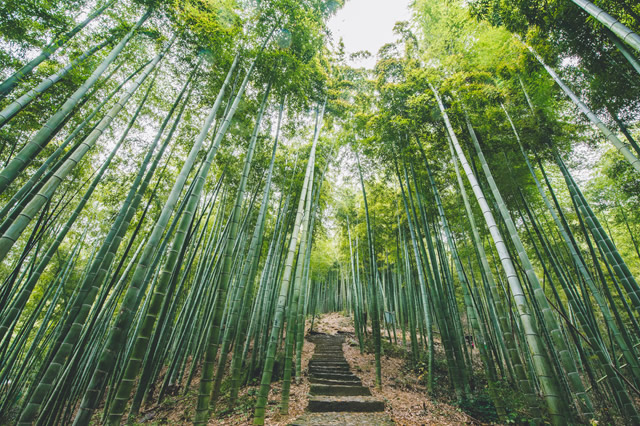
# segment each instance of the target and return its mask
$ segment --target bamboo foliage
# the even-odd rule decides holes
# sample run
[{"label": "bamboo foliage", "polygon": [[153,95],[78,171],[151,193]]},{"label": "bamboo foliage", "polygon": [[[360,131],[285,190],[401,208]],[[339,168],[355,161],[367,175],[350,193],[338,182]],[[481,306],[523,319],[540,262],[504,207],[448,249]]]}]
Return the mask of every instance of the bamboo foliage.
[{"label": "bamboo foliage", "polygon": [[618,36],[623,41],[627,43],[635,49],[635,50],[640,52],[640,36],[631,30],[623,24],[601,9],[593,3],[587,0],[572,0],[575,4],[584,10]]},{"label": "bamboo foliage", "polygon": [[[326,24],[334,6],[318,0],[213,5],[187,0],[175,8],[157,2],[107,1],[84,5],[77,23],[63,1],[37,6],[58,28],[33,27],[33,40],[50,39],[40,45],[26,41],[24,21],[6,40],[22,40],[36,59],[22,57],[21,47],[5,52],[6,80],[0,84],[0,261],[0,422],[10,424],[115,424],[140,422],[140,413],[178,397],[189,406],[182,418],[199,425],[218,420],[254,399],[253,424],[265,424],[273,414],[290,415],[290,395],[305,382],[305,339],[324,313],[339,312],[351,319],[360,353],[372,352],[377,387],[385,386],[384,356],[404,356],[432,399],[448,391],[462,409],[486,408],[487,421],[563,424],[638,422],[640,297],[634,172],[638,171],[636,131],[632,94],[607,99],[597,90],[607,82],[600,75],[586,91],[582,57],[575,59],[580,78],[570,80],[543,63],[520,63],[527,55],[505,31],[468,21],[463,10],[483,5],[417,1],[413,6],[424,39],[410,27],[397,26],[399,40],[381,50],[374,70],[350,68],[341,54],[324,49]],[[601,35],[615,65],[623,56],[635,67],[633,5],[619,22],[589,2],[573,1],[610,29]],[[568,111],[576,105],[614,146],[589,174],[574,161],[577,143],[591,136]],[[269,406],[272,389],[280,387],[279,406]],[[556,97],[554,80],[569,98]],[[315,117],[306,116],[315,103]]]},{"label": "bamboo foliage", "polygon": [[[207,422],[226,372],[226,359],[231,349],[234,396],[248,376],[242,374],[248,347],[255,346],[252,371],[262,368],[271,350],[264,339],[274,333],[269,323],[280,315],[277,306],[278,284],[293,218],[289,213],[290,197],[281,199],[281,216],[272,235],[268,233],[272,184],[281,151],[275,142],[264,191],[255,182],[253,157],[260,148],[262,119],[267,116],[272,83],[268,84],[249,145],[238,189],[230,196],[233,183],[219,154],[227,139],[234,150],[242,123],[234,117],[240,110],[243,120],[259,79],[254,71],[264,72],[261,52],[270,50],[275,24],[257,48],[247,38],[230,65],[203,66],[210,55],[203,51],[166,113],[157,107],[159,89],[153,84],[156,78],[168,83],[159,62],[166,56],[181,57],[169,48],[176,42],[189,44],[182,30],[171,37],[156,56],[120,80],[118,71],[128,67],[122,52],[154,43],[130,43],[146,23],[160,18],[149,10],[129,31],[43,125],[5,164],[3,187],[15,203],[2,207],[3,259],[20,261],[2,288],[2,298],[12,303],[2,310],[0,349],[9,356],[0,367],[3,383],[11,382],[10,392],[0,400],[4,416],[18,399],[23,399],[18,424],[89,423],[99,405],[104,403],[104,423],[119,424],[133,395],[129,418],[132,422],[161,379],[160,400],[186,379],[187,387],[204,361],[200,400],[195,422]],[[44,299],[33,309],[31,303],[54,260],[79,222],[83,222],[90,203],[104,183],[128,135],[149,124],[149,111],[163,113],[152,141],[145,152],[104,237],[88,226],[55,280],[43,283]],[[114,41],[110,35],[4,108],[1,121],[10,129],[32,101],[67,76],[71,70]],[[120,124],[128,103],[138,97],[140,101],[118,141],[84,191],[76,178],[93,159],[88,152]],[[313,192],[314,161],[309,161],[308,172],[303,240],[309,250],[302,250],[295,285],[300,291],[309,273],[312,227],[311,212],[316,210],[320,191]],[[209,72],[216,76],[225,67],[222,83],[209,83],[218,93],[193,142],[184,142],[192,130],[190,121],[199,114],[195,94],[206,99],[208,89],[194,83],[199,74]],[[87,238],[97,242],[74,286],[70,285]],[[254,281],[260,270],[262,241],[271,237],[269,254],[257,290]],[[287,311],[291,328],[306,314],[303,291],[300,310]],[[115,2],[106,2],[81,25],[86,25]],[[213,170],[221,175],[212,193],[208,185]],[[317,148],[322,122],[320,113],[312,150]],[[49,151],[49,145],[60,131],[62,142]],[[253,212],[260,192],[263,196],[257,219]],[[154,76],[143,97],[136,92]],[[286,106],[283,99],[278,122],[278,134]],[[35,171],[31,163],[51,153]],[[287,94],[280,80],[274,77],[279,93]],[[8,253],[20,245],[20,260]],[[13,194],[11,184],[18,179],[22,186]],[[255,218],[256,222],[250,244],[247,236]],[[75,123],[68,133],[63,128],[67,122]],[[213,367],[213,361],[221,365],[214,377]],[[31,327],[41,321],[42,325],[32,334]],[[175,159],[187,144],[184,158]],[[70,289],[66,305],[61,297]],[[290,184],[296,184],[294,172]]]},{"label": "bamboo foliage", "polygon": [[6,189],[17,176],[49,142],[54,132],[80,100],[97,81],[102,75],[110,64],[117,58],[127,44],[134,36],[139,29],[149,17],[152,12],[149,11],[144,14],[132,28],[111,51],[108,55],[94,71],[90,77],[75,91],[55,114],[48,119],[46,123],[38,132],[21,150],[4,168],[0,174],[0,193],[5,191]]},{"label": "bamboo foliage", "polygon": [[640,172],[640,161],[614,133],[589,109],[587,105],[582,102],[560,78],[554,70],[543,62],[542,58],[535,52],[532,47],[528,46],[527,47],[536,58],[543,66],[554,80],[562,89],[565,93],[576,105],[581,111],[603,134],[616,148],[633,167],[636,171]]},{"label": "bamboo foliage", "polygon": [[507,275],[507,280],[512,293],[533,359],[533,365],[538,375],[541,379],[542,387],[550,412],[555,423],[562,424],[567,415],[567,409],[563,401],[542,343],[535,320],[532,315],[520,281],[517,276],[511,257],[506,249],[504,241],[482,191],[469,165],[450,124],[444,106],[440,100],[435,88],[431,86],[443,116],[448,132],[457,154],[473,190],[477,200],[481,207],[490,232],[500,256],[500,260]]},{"label": "bamboo foliage", "polygon": [[41,63],[47,59],[96,18],[100,16],[103,12],[115,3],[115,0],[109,0],[92,12],[81,22],[72,29],[44,48],[38,56],[34,58],[0,84],[0,97],[5,97],[18,83],[22,79],[29,74]]}]

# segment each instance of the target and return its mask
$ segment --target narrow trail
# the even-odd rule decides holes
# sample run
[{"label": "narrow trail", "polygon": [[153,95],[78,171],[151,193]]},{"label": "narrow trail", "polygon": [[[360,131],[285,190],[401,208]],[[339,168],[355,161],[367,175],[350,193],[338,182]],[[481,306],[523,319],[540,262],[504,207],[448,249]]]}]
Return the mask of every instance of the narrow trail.
[{"label": "narrow trail", "polygon": [[[339,313],[327,313],[315,318],[314,331],[310,332],[311,320],[307,319],[305,338],[302,356],[302,379],[300,383],[292,383],[289,414],[283,415],[279,411],[282,383],[279,379],[272,384],[265,424],[269,426],[340,425],[391,425],[396,424],[405,426],[440,425],[454,426],[480,424],[447,401],[429,395],[417,374],[406,368],[406,359],[397,354],[388,353],[382,357],[382,385],[380,389],[375,388],[375,362],[373,353],[360,353],[351,318]],[[186,396],[172,396],[162,404],[152,404],[143,408],[142,424],[192,425],[191,415],[197,402],[198,377]],[[220,410],[209,420],[209,425],[244,426],[252,424],[252,410],[258,385],[249,385],[240,390],[238,406],[231,410],[226,407],[224,400],[219,402]],[[346,401],[359,401],[355,407]],[[445,355],[438,350],[438,355],[441,359]]]},{"label": "narrow trail", "polygon": [[385,412],[385,405],[383,401],[372,396],[370,389],[363,386],[360,378],[353,374],[344,356],[342,345],[344,341],[344,335],[313,334],[307,338],[316,345],[314,354],[309,364],[310,381],[311,385],[307,413],[290,424],[294,426],[315,425],[368,425],[383,426],[395,424]]}]

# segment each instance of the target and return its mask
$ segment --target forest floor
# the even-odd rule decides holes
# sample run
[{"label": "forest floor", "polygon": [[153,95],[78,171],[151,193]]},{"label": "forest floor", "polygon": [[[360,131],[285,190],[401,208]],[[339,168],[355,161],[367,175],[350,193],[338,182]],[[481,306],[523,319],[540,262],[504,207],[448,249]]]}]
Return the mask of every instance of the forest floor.
[{"label": "forest floor", "polygon": [[[443,389],[434,397],[429,396],[418,372],[408,368],[404,350],[396,346],[391,346],[385,338],[386,353],[382,358],[382,389],[375,388],[375,358],[373,353],[360,353],[359,345],[354,336],[353,320],[339,313],[330,313],[316,318],[313,327],[314,332],[333,334],[340,332],[347,334],[343,348],[345,357],[354,373],[361,378],[363,385],[370,388],[374,396],[385,401],[386,413],[399,425],[418,425],[433,424],[444,425],[483,424],[453,405],[449,396],[453,396]],[[279,414],[280,393],[282,386],[282,381],[273,381],[269,395],[265,424],[276,426],[287,425],[304,413],[307,404],[309,388],[308,373],[308,364],[315,348],[314,344],[305,339],[302,360],[303,379],[299,385],[292,381],[288,415]],[[151,404],[143,408],[136,424],[153,425],[165,424],[178,425],[189,425],[195,411],[199,381],[196,377],[192,382],[188,392],[166,398],[161,404]],[[210,425],[249,425],[253,416],[253,410],[259,386],[256,384],[242,388],[236,405],[231,410],[227,406],[225,395],[218,402],[218,408],[209,422]],[[307,320],[305,334],[310,330],[311,321]]]},{"label": "forest floor", "polygon": [[[353,372],[362,380],[363,386],[369,387],[374,396],[385,401],[386,413],[399,425],[423,425],[427,424],[444,425],[481,424],[441,397],[437,400],[429,397],[426,388],[421,382],[419,375],[407,368],[406,360],[394,351],[382,356],[381,363],[382,386],[379,390],[375,385],[375,354],[366,352],[360,353],[359,345],[354,335],[353,320],[338,313],[332,313],[321,316],[314,327],[314,331],[335,335],[338,331],[349,334],[343,346],[345,357]],[[397,329],[397,335],[400,336],[401,331]]]}]

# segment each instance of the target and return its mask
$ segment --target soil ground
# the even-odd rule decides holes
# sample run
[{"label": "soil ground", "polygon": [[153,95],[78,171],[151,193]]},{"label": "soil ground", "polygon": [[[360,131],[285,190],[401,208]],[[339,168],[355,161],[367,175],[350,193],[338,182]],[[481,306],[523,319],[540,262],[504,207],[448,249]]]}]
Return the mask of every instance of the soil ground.
[{"label": "soil ground", "polygon": [[[404,359],[386,355],[382,357],[382,387],[378,390],[375,385],[375,368],[374,355],[367,353],[361,354],[354,333],[353,321],[340,313],[330,313],[315,318],[313,331],[329,334],[348,333],[343,348],[345,357],[353,372],[362,379],[362,384],[370,388],[374,396],[385,401],[387,414],[396,424],[409,426],[430,424],[445,425],[481,424],[455,406],[429,397],[417,374],[406,368]],[[303,377],[300,384],[292,383],[288,415],[279,414],[280,391],[283,384],[279,381],[272,383],[265,424],[275,426],[287,425],[303,414],[307,405],[309,388],[308,373],[308,365],[315,348],[314,344],[305,339],[302,360]],[[199,380],[194,380],[187,394],[168,398],[161,404],[144,407],[137,424],[156,424],[189,425],[195,409]],[[237,405],[231,409],[227,409],[224,398],[217,403],[220,408],[210,420],[209,425],[250,425],[253,414],[253,405],[258,389],[258,385],[245,387],[241,390]],[[311,321],[307,319],[306,332],[310,330]]]}]

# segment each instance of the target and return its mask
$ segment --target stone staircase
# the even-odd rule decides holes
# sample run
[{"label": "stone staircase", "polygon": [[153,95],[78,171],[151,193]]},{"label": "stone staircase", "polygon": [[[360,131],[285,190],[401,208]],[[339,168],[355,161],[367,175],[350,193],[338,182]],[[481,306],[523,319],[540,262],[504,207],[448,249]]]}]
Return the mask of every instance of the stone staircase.
[{"label": "stone staircase", "polygon": [[351,372],[350,367],[344,357],[342,346],[344,339],[344,335],[328,335],[316,334],[307,339],[316,344],[314,354],[309,363],[310,385],[310,394],[307,414],[297,419],[290,425],[360,425],[364,424],[385,426],[394,424],[388,416],[384,414],[384,402],[372,396],[369,388],[363,386],[361,380]]}]

